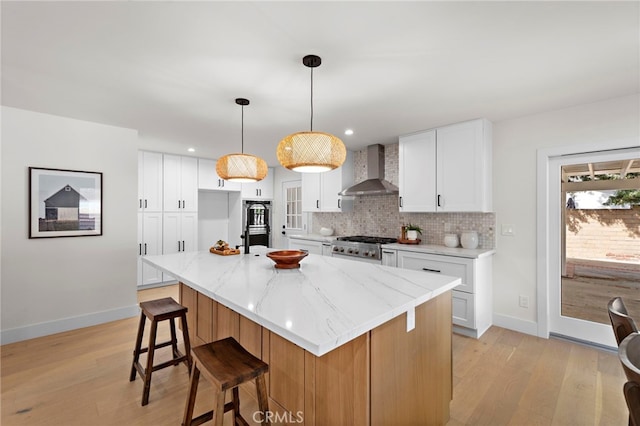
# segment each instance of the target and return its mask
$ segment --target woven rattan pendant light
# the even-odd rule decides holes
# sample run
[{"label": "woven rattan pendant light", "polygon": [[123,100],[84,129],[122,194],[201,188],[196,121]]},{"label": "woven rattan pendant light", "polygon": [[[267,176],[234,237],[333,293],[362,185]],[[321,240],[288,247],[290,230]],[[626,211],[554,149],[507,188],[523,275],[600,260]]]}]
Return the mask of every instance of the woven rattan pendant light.
[{"label": "woven rattan pendant light", "polygon": [[281,165],[288,169],[299,172],[324,172],[340,167],[346,159],[346,149],[342,141],[337,137],[328,133],[313,131],[313,69],[321,65],[321,58],[315,55],[308,55],[303,58],[303,64],[311,69],[311,125],[310,130],[291,134],[282,139],[277,148],[277,157]]},{"label": "woven rattan pendant light", "polygon": [[254,182],[262,180],[266,177],[268,170],[266,162],[259,157],[248,154],[244,154],[244,106],[249,105],[249,100],[242,98],[236,98],[235,103],[242,106],[242,122],[241,153],[229,154],[222,157],[216,162],[216,171],[219,177],[225,180],[240,182]]}]

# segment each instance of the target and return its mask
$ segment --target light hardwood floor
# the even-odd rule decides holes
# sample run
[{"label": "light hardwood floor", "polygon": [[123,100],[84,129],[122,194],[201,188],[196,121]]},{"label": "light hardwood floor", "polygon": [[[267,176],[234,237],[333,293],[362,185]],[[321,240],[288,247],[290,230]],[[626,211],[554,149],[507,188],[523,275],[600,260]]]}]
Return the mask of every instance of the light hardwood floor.
[{"label": "light hardwood floor", "polygon": [[[158,371],[153,375],[149,406],[140,406],[142,383],[138,377],[133,383],[128,381],[138,318],[131,318],[97,326],[1,346],[1,411],[0,424],[4,426],[25,425],[82,426],[180,425],[187,393],[188,378],[186,367],[182,365]],[[451,425],[627,425],[627,411],[622,392],[624,376],[616,354],[554,339],[540,339],[493,326],[480,340],[453,335],[454,398],[451,404]],[[177,286],[139,291],[139,301],[171,296],[178,300]],[[213,394],[205,380],[201,380],[195,412],[203,412],[212,402]],[[251,398],[241,397],[243,413],[252,412]],[[167,327],[159,327],[163,340],[168,337]],[[169,356],[160,349],[158,362]]]}]

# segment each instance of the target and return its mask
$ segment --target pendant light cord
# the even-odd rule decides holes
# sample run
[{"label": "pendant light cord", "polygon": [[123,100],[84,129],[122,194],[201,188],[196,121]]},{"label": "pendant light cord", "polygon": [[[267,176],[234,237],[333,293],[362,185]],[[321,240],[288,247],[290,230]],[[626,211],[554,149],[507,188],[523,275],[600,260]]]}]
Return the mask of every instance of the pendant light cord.
[{"label": "pendant light cord", "polygon": [[242,113],[241,114],[241,152],[243,155],[244,151],[244,105],[242,105],[241,108]]},{"label": "pendant light cord", "polygon": [[310,127],[311,133],[313,130],[313,67],[311,67],[311,97],[310,95],[311,100],[311,104],[310,108],[311,114]]}]

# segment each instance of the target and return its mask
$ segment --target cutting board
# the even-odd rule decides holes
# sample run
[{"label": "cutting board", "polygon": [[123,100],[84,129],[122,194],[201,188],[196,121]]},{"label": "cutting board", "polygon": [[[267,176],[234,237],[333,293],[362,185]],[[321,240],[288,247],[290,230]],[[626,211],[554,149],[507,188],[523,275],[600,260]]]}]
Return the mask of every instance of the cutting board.
[{"label": "cutting board", "polygon": [[229,248],[224,250],[218,250],[213,247],[211,247],[209,251],[212,253],[225,256],[228,255],[233,255],[240,254],[240,250],[238,249]]}]

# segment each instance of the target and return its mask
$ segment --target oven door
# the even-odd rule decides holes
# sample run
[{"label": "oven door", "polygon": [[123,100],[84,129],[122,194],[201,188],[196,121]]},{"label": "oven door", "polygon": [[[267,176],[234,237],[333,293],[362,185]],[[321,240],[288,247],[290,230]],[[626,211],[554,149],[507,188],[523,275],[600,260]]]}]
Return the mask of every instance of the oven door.
[{"label": "oven door", "polygon": [[360,262],[370,263],[377,264],[382,264],[382,263],[381,259],[368,258],[357,256],[351,256],[333,252],[332,251],[331,256],[335,258],[345,259]]}]

